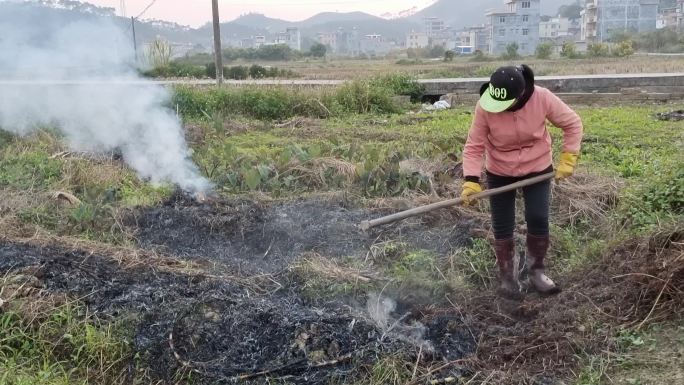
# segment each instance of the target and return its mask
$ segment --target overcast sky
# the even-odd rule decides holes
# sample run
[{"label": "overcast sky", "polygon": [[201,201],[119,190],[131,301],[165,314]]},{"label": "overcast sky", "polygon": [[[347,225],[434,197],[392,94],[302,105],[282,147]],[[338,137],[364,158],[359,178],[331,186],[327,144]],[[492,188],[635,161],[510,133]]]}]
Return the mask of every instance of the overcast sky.
[{"label": "overcast sky", "polygon": [[[256,12],[264,14],[270,17],[294,21],[305,19],[319,12],[334,11],[344,12],[361,11],[376,15],[380,15],[387,12],[394,13],[409,9],[415,6],[421,8],[431,4],[434,0],[219,0],[219,5],[221,20],[226,21],[232,20],[245,13]],[[142,17],[161,19],[194,26],[198,26],[210,21],[211,17],[211,0],[157,0]],[[128,16],[137,16],[153,0],[126,0],[126,9]],[[103,6],[116,8],[119,14],[120,0],[87,0],[87,2]]]}]

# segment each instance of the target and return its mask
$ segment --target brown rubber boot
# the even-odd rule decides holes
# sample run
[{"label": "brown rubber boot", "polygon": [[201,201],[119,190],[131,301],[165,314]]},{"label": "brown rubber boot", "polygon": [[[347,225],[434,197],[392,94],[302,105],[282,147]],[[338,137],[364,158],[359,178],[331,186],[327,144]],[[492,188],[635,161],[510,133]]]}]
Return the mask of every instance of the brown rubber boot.
[{"label": "brown rubber boot", "polygon": [[527,258],[529,269],[529,277],[533,287],[539,292],[543,294],[555,294],[561,290],[550,278],[545,275],[544,259],[548,251],[550,243],[550,239],[548,235],[544,236],[539,236],[528,234],[527,237]]},{"label": "brown rubber boot", "polygon": [[501,296],[510,299],[518,300],[522,298],[522,293],[521,293],[517,275],[517,270],[514,262],[515,248],[514,238],[499,240],[494,240],[494,248],[497,260],[497,264],[499,268],[499,277],[500,285],[498,291]]}]

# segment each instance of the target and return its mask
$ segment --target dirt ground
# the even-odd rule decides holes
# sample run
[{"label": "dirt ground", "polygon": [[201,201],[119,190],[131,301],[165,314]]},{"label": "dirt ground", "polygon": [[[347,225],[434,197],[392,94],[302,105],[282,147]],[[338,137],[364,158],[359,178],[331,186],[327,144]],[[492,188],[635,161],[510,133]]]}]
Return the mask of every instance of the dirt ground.
[{"label": "dirt ground", "polygon": [[[478,226],[475,219],[448,214],[429,216],[364,233],[356,227],[359,221],[381,215],[385,210],[360,208],[341,198],[313,198],[282,202],[257,203],[245,200],[214,200],[201,204],[178,193],[163,205],[131,212],[126,224],[136,235],[140,247],[169,262],[165,267],[158,259],[127,264],[104,253],[36,244],[29,241],[0,241],[0,274],[17,277],[15,282],[32,284],[40,295],[67,294],[82,301],[91,313],[103,319],[127,316],[132,326],[133,348],[151,379],[172,384],[188,376],[203,384],[270,381],[304,384],[350,383],[368,375],[368,369],[382,357],[397,356],[403,360],[420,364],[422,374],[415,381],[486,375],[494,383],[554,384],[571,375],[579,364],[581,354],[596,354],[613,347],[610,338],[620,327],[671,318],[684,301],[684,258],[681,229],[650,240],[628,242],[592,265],[559,280],[565,291],[550,299],[531,294],[522,302],[503,301],[487,290],[474,297],[454,299],[450,306],[404,303],[371,293],[355,298],[335,298],[314,304],[302,295],[298,281],[289,279],[287,269],[301,254],[315,252],[329,259],[364,258],[373,243],[390,239],[443,256],[470,243],[470,232]],[[183,263],[191,263],[193,269],[183,269]]]},{"label": "dirt ground", "polygon": [[[128,225],[137,230],[140,246],[158,251],[168,260],[187,260],[200,267],[189,271],[164,268],[152,261],[126,265],[108,255],[98,255],[91,252],[7,241],[0,242],[0,273],[19,277],[17,282],[30,282],[44,295],[67,294],[83,301],[91,313],[101,318],[128,317],[135,326],[133,334],[134,347],[152,379],[171,384],[188,374],[202,383],[229,383],[241,380],[263,383],[265,377],[290,383],[323,384],[334,380],[345,381],[363,376],[360,370],[383,356],[395,353],[414,361],[417,350],[422,352],[421,359],[439,362],[461,359],[475,351],[475,335],[459,314],[444,314],[425,317],[418,310],[384,297],[374,299],[378,304],[392,301],[392,306],[378,310],[378,315],[369,314],[369,304],[341,299],[313,305],[300,296],[295,282],[285,279],[283,270],[300,254],[314,251],[330,257],[363,257],[372,242],[386,238],[399,239],[411,245],[444,254],[469,242],[467,222],[429,228],[421,221],[408,222],[392,229],[366,234],[356,228],[359,221],[378,214],[352,207],[340,200],[302,200],[283,203],[262,204],[246,201],[216,201],[201,204],[178,194],[163,206],[132,213]],[[464,369],[450,368],[443,373],[462,376]],[[217,275],[221,271],[236,275]]]}]

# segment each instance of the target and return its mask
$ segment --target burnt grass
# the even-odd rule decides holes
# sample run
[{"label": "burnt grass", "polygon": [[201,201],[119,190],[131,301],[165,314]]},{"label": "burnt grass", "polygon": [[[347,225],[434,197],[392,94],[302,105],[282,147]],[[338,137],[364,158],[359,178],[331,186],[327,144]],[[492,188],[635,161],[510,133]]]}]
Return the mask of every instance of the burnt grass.
[{"label": "burnt grass", "polygon": [[[64,293],[83,302],[90,314],[106,320],[124,316],[130,320],[132,350],[130,380],[135,376],[134,361],[140,362],[152,380],[172,384],[188,376],[198,383],[264,382],[264,378],[291,383],[324,384],[334,380],[343,382],[363,378],[371,365],[384,356],[398,354],[413,361],[422,343],[433,346],[421,355],[424,362],[441,362],[463,358],[476,350],[475,335],[459,314],[424,317],[420,342],[395,332],[384,332],[369,318],[364,306],[350,305],[348,301],[332,300],[314,306],[300,296],[294,282],[267,286],[258,290],[225,276],[164,268],[144,261],[126,266],[114,258],[87,251],[0,241],[0,274],[30,274],[38,278],[45,293]],[[189,260],[207,266],[207,272],[218,265],[241,277],[280,272],[303,252],[317,252],[332,258],[365,255],[371,243],[380,239],[398,239],[415,247],[445,253],[468,242],[468,223],[436,225],[429,220],[408,222],[395,227],[366,234],[356,228],[358,222],[378,214],[355,208],[340,200],[303,200],[262,205],[247,201],[217,201],[198,203],[179,194],[161,206],[132,212],[126,224],[135,231],[141,247],[164,252],[163,258]],[[452,368],[442,372],[446,375],[462,375],[466,369]],[[389,314],[392,320],[400,319],[408,307],[403,305],[400,314]]]},{"label": "burnt grass", "polygon": [[183,258],[203,258],[215,260],[245,274],[272,273],[284,269],[296,258],[307,252],[315,252],[327,257],[364,257],[373,243],[385,240],[404,242],[413,248],[427,250],[442,255],[470,243],[470,230],[475,224],[465,218],[451,221],[429,215],[417,220],[410,220],[391,226],[366,232],[358,228],[359,222],[389,213],[385,211],[371,211],[355,207],[350,203],[341,198],[297,200],[264,205],[251,201],[212,201],[200,203],[179,192],[161,206],[142,210],[132,214],[129,223],[141,247],[158,250]]},{"label": "burnt grass", "polygon": [[[416,361],[423,370],[437,368],[418,381],[485,374],[497,384],[552,384],[573,376],[581,362],[581,355],[599,354],[616,349],[613,337],[621,330],[648,325],[647,321],[677,319],[684,302],[683,230],[679,229],[647,239],[633,239],[570,275],[558,278],[564,292],[546,299],[530,293],[522,303],[505,301],[486,291],[449,305],[400,303],[386,316],[391,328],[379,327],[364,305],[340,297],[312,304],[283,270],[301,253],[315,251],[329,258],[363,256],[372,242],[391,238],[438,254],[467,244],[470,223],[447,216],[430,216],[365,233],[356,228],[357,221],[381,214],[357,208],[342,200],[304,200],[261,204],[245,201],[217,201],[198,203],[179,195],[160,206],[132,212],[126,224],[137,233],[140,246],[164,252],[158,257],[127,262],[103,253],[0,239],[0,274],[27,276],[30,282],[40,281],[41,295],[66,294],[81,301],[92,315],[104,320],[126,319],[130,334],[129,383],[134,382],[142,369],[150,383],[178,383],[190,377],[197,384],[284,382],[302,384],[352,383],[369,375],[370,367],[384,357],[399,357],[413,367]],[[183,267],[185,261],[192,261],[194,269]]]}]

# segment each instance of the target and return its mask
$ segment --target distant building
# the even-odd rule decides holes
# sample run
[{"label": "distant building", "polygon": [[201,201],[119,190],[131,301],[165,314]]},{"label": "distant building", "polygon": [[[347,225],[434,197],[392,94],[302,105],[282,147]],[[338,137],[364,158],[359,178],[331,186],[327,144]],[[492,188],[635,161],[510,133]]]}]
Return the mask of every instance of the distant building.
[{"label": "distant building", "polygon": [[566,18],[556,17],[557,18],[552,18],[545,22],[543,21],[539,23],[539,38],[545,40],[555,40],[560,38],[572,36],[573,35],[570,30],[572,24],[571,20]]},{"label": "distant building", "polygon": [[392,47],[390,43],[386,41],[382,35],[376,34],[370,34],[362,37],[360,41],[360,49],[361,53],[371,56],[382,56],[387,55],[391,51]]},{"label": "distant building", "polygon": [[435,47],[440,46],[447,50],[454,50],[458,44],[459,39],[458,32],[454,31],[450,27],[446,27],[439,32],[440,33],[435,33],[430,39],[430,47]]},{"label": "distant building", "polygon": [[522,55],[533,55],[539,42],[540,0],[504,0],[504,4],[508,7],[505,12],[497,12],[491,11],[486,14],[487,18],[488,47],[490,55],[500,55],[505,52],[507,47],[515,42],[518,46],[518,53]]},{"label": "distant building", "polygon": [[406,41],[406,48],[413,49],[423,48],[427,48],[430,43],[427,33],[411,31],[407,36]]},{"label": "distant building", "polygon": [[331,33],[318,33],[317,36],[318,42],[330,48],[331,52],[336,53],[337,51],[337,35],[336,31]]},{"label": "distant building", "polygon": [[443,20],[436,17],[425,17],[424,20],[425,32],[428,38],[432,38],[439,34],[446,28],[445,24]]},{"label": "distant building", "polygon": [[298,28],[291,27],[286,29],[286,31],[277,33],[275,43],[278,44],[282,44],[286,45],[293,50],[301,50],[301,34]]},{"label": "distant building", "polygon": [[257,49],[265,45],[266,45],[266,37],[264,36],[255,36],[254,39],[254,45],[253,47]]},{"label": "distant building", "polygon": [[242,39],[241,39],[239,47],[244,48],[255,48],[255,43],[254,38],[244,38]]},{"label": "distant building", "polygon": [[678,28],[678,15],[677,8],[670,8],[668,9],[662,9],[657,16],[656,25],[656,29],[671,28]]},{"label": "distant building", "polygon": [[677,16],[676,25],[678,30],[680,31],[684,29],[684,0],[677,0],[676,12]]},{"label": "distant building", "polygon": [[473,51],[480,51],[483,53],[489,53],[489,33],[488,28],[484,25],[480,26],[470,27],[466,29],[469,35],[469,41],[473,48]]},{"label": "distant building", "polygon": [[652,31],[656,29],[657,25],[657,20],[659,0],[585,0],[584,8],[581,13],[582,17],[581,39],[588,42],[601,42],[610,39],[614,33],[630,32],[637,33]]},{"label": "distant building", "polygon": [[345,56],[358,56],[361,50],[360,44],[360,37],[358,29],[354,28],[350,31],[346,31],[341,28],[336,32],[336,49],[335,54]]}]

